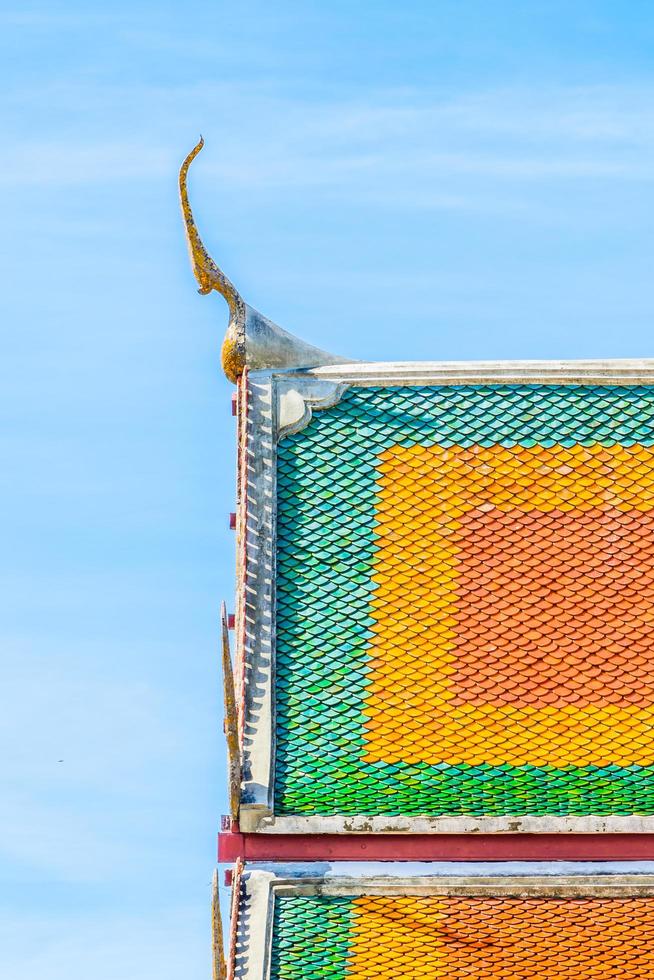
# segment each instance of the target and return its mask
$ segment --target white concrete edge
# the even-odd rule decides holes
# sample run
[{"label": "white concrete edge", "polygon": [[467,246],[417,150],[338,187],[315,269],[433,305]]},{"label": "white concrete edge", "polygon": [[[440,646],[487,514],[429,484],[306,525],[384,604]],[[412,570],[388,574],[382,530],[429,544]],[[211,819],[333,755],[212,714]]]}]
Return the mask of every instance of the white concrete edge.
[{"label": "white concrete edge", "polygon": [[654,878],[651,874],[603,875],[569,875],[555,874],[548,876],[527,874],[506,876],[476,875],[463,875],[459,873],[449,876],[433,876],[425,878],[401,877],[368,878],[364,882],[350,877],[304,878],[299,882],[295,879],[276,879],[271,886],[276,895],[314,895],[339,897],[364,895],[411,896],[444,895],[512,896],[517,897],[538,896],[566,897],[570,898],[584,896],[605,897],[654,895]]},{"label": "white concrete edge", "polygon": [[654,833],[654,816],[574,816],[513,816],[481,817],[451,816],[440,817],[418,816],[355,816],[333,815],[299,816],[272,816],[261,813],[250,822],[248,830],[269,834],[407,834],[501,834],[528,833],[532,834],[565,833]]},{"label": "white concrete edge", "polygon": [[273,899],[272,884],[276,878],[274,871],[260,869],[256,871],[245,871],[241,878],[241,893],[237,908],[236,946],[234,976],[242,980],[262,980],[270,974],[270,951],[272,940],[273,908]]},{"label": "white concrete edge", "polygon": [[309,375],[318,379],[347,382],[353,384],[400,383],[404,381],[415,384],[424,379],[424,383],[447,383],[446,379],[471,381],[477,379],[506,381],[514,377],[524,383],[537,383],[545,381],[570,380],[582,383],[637,383],[638,378],[650,382],[654,376],[654,358],[634,358],[626,359],[505,360],[457,361],[354,362],[347,364],[336,364],[293,372],[275,372],[279,375]]}]

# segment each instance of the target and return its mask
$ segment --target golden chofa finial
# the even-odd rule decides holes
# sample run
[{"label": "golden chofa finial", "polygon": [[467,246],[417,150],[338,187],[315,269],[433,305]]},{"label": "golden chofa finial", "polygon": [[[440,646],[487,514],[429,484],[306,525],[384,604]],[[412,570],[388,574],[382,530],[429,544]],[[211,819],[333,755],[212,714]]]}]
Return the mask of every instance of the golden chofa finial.
[{"label": "golden chofa finial", "polygon": [[332,355],[300,340],[276,325],[245,303],[238,291],[210,257],[197,231],[187,194],[187,176],[190,165],[205,144],[201,136],[199,141],[183,162],[179,176],[180,201],[193,270],[199,285],[199,292],[205,295],[215,290],[225,298],[229,306],[230,318],[221,353],[222,366],[229,381],[236,382],[246,366],[251,369],[282,368],[295,369],[347,362],[348,359]]},{"label": "golden chofa finial", "polygon": [[219,292],[227,301],[230,313],[230,319],[221,354],[223,368],[229,380],[235,383],[243,372],[245,365],[245,326],[246,312],[243,300],[233,285],[213,261],[204,246],[196,227],[187,192],[187,175],[191,163],[202,149],[204,142],[202,135],[197,144],[186,157],[180,169],[179,180],[180,201],[193,271],[199,285],[199,292],[203,295],[207,295],[213,290]]}]

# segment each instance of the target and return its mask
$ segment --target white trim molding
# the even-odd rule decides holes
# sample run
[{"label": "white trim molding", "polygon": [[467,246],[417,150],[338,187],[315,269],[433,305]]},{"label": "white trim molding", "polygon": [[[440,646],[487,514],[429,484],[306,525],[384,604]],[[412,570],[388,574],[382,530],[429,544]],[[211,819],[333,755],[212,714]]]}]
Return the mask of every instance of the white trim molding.
[{"label": "white trim molding", "polygon": [[617,834],[654,833],[654,817],[650,816],[535,816],[524,815],[475,817],[461,816],[353,816],[337,814],[308,816],[298,815],[275,816],[271,813],[254,813],[248,810],[245,822],[241,808],[240,829],[246,832],[256,831],[269,834],[466,834]]}]

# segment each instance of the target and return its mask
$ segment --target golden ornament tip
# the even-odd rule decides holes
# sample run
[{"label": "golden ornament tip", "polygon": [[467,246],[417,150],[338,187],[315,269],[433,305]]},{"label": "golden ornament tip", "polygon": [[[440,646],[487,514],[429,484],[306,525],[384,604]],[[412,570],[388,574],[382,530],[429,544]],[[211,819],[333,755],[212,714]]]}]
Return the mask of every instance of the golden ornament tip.
[{"label": "golden ornament tip", "polygon": [[242,372],[245,365],[245,329],[246,309],[244,301],[234,286],[215,263],[207,251],[198,232],[188,197],[187,182],[189,166],[205,145],[201,134],[199,140],[187,156],[181,166],[179,176],[179,191],[182,214],[193,272],[199,285],[198,292],[203,295],[216,291],[224,297],[229,307],[230,317],[226,338],[230,353],[229,357],[223,356],[223,367],[229,379],[235,382]]},{"label": "golden ornament tip", "polygon": [[246,304],[240,294],[207,252],[198,232],[188,197],[187,182],[189,166],[205,144],[202,135],[183,162],[179,174],[179,191],[182,214],[192,267],[201,294],[205,295],[213,291],[220,293],[228,303],[230,316],[221,354],[223,370],[230,381],[236,382],[241,376],[246,366],[256,370],[276,367],[295,369],[342,362],[347,360],[316,348],[285,331]]},{"label": "golden ornament tip", "polygon": [[198,233],[188,196],[187,185],[187,178],[190,165],[204,146],[204,140],[201,134],[199,140],[183,161],[179,175],[179,192],[182,213],[193,271],[199,285],[199,292],[205,295],[216,289],[226,300],[233,318],[237,315],[239,304],[242,305],[242,301],[235,287],[215,263],[208,253]]}]

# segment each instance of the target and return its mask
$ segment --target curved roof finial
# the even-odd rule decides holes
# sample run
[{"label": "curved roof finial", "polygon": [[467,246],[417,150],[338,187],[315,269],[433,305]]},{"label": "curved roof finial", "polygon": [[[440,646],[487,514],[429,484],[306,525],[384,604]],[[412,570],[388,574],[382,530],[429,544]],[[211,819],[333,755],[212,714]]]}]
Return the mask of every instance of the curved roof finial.
[{"label": "curved roof finial", "polygon": [[235,382],[242,373],[245,366],[245,329],[246,309],[244,301],[234,286],[215,263],[207,251],[198,232],[188,197],[187,186],[187,175],[191,163],[203,148],[204,141],[201,135],[199,141],[184,160],[179,173],[179,185],[180,201],[193,272],[199,284],[199,294],[206,295],[214,290],[221,294],[227,302],[230,310],[230,321],[222,349],[222,364],[226,374],[230,380]]},{"label": "curved roof finial", "polygon": [[200,286],[199,291],[203,296],[215,290],[225,297],[233,316],[236,314],[238,303],[242,301],[239,293],[231,282],[218,267],[208,253],[197,230],[187,193],[187,177],[190,164],[200,152],[205,143],[201,135],[199,141],[187,156],[180,169],[179,180],[180,199],[193,271]]},{"label": "curved roof finial", "polygon": [[187,176],[190,165],[205,144],[201,136],[198,142],[185,159],[179,172],[179,189],[181,206],[193,271],[199,285],[199,292],[205,295],[215,290],[226,299],[230,312],[230,318],[221,353],[222,366],[229,380],[236,382],[246,367],[254,369],[280,368],[295,369],[345,362],[349,359],[332,355],[304,342],[276,325],[245,303],[239,292],[210,257],[197,231],[187,192]]}]

